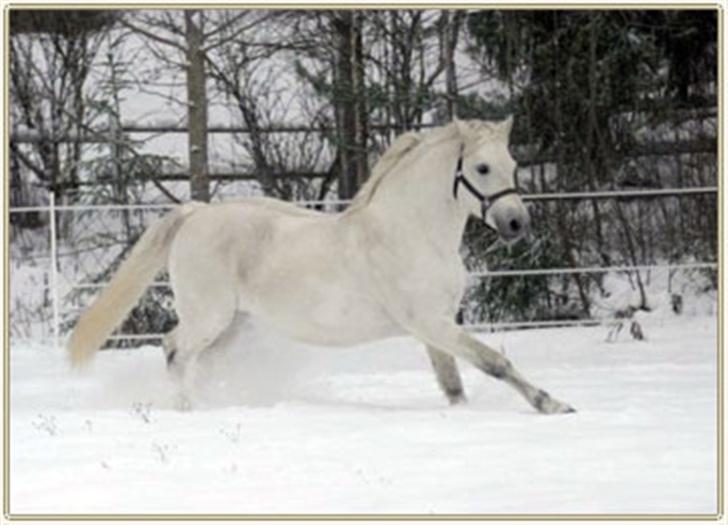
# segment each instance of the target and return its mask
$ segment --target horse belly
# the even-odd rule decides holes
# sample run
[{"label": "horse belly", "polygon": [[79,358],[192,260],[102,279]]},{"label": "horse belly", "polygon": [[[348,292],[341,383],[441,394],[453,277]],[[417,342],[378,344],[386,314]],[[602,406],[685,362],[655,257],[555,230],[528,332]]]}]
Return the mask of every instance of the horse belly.
[{"label": "horse belly", "polygon": [[313,271],[299,258],[299,265],[294,272],[266,272],[266,277],[248,283],[241,292],[241,303],[247,303],[246,307],[280,331],[291,337],[308,343],[328,345],[351,345],[400,334],[401,330],[387,313],[347,271],[332,264],[321,264],[322,259],[316,258],[317,268]]},{"label": "horse belly", "polygon": [[267,322],[291,338],[313,344],[343,346],[357,344],[399,334],[401,330],[378,306],[359,296],[341,290],[307,289],[299,287],[290,288],[291,293],[277,299],[269,296],[263,301],[259,301],[257,311]]}]

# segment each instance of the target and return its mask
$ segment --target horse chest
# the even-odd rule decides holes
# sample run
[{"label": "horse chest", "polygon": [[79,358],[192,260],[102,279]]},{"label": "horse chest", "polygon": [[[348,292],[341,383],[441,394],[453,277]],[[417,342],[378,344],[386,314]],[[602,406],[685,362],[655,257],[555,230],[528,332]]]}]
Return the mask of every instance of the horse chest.
[{"label": "horse chest", "polygon": [[396,290],[403,301],[408,301],[426,304],[451,306],[459,303],[466,284],[467,274],[458,252],[438,248],[428,243],[405,243],[398,245],[382,245],[373,250],[369,260],[377,279],[391,290]]}]

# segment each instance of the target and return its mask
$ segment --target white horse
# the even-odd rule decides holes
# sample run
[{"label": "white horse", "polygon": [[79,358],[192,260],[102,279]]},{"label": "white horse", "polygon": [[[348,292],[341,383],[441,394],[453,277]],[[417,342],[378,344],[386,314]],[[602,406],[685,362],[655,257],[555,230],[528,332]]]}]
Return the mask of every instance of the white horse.
[{"label": "white horse", "polygon": [[512,120],[500,122],[458,121],[425,133],[407,133],[398,138],[385,153],[349,207],[339,214],[323,214],[269,198],[251,198],[220,204],[191,203],[178,208],[147,229],[101,296],[80,318],[69,341],[70,356],[76,365],[88,360],[126,316],[158,272],[167,266],[180,324],[165,337],[164,345],[168,366],[179,381],[182,394],[188,389],[197,356],[227,332],[237,313],[256,316],[294,340],[320,345],[350,345],[408,333],[425,344],[440,386],[452,404],[465,400],[455,358],[465,359],[489,375],[509,383],[542,413],[566,413],[574,410],[528,382],[505,357],[466,332],[454,320],[466,285],[466,271],[458,251],[468,215],[478,214],[508,242],[521,237],[528,226],[529,216],[513,184],[516,164],[507,150]]}]

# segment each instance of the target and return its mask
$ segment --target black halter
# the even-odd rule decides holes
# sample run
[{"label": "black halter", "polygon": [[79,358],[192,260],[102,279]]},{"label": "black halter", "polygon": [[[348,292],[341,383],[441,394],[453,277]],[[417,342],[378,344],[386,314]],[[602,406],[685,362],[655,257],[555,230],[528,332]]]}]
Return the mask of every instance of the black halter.
[{"label": "black halter", "polygon": [[456,200],[458,196],[458,189],[461,182],[473,196],[481,202],[481,210],[482,220],[485,221],[488,209],[499,199],[510,194],[519,194],[518,188],[507,188],[497,192],[489,196],[485,195],[466,178],[463,171],[463,154],[464,146],[461,146],[460,154],[457,163],[453,185],[453,196]]}]

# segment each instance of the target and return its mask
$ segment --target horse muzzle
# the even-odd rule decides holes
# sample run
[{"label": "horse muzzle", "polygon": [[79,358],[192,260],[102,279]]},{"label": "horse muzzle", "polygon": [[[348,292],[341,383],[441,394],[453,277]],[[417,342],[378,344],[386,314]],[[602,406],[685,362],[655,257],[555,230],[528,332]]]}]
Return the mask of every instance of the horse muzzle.
[{"label": "horse muzzle", "polygon": [[511,243],[521,238],[529,231],[530,225],[530,218],[528,212],[522,207],[507,207],[499,213],[495,213],[493,217],[496,231],[504,241]]}]

